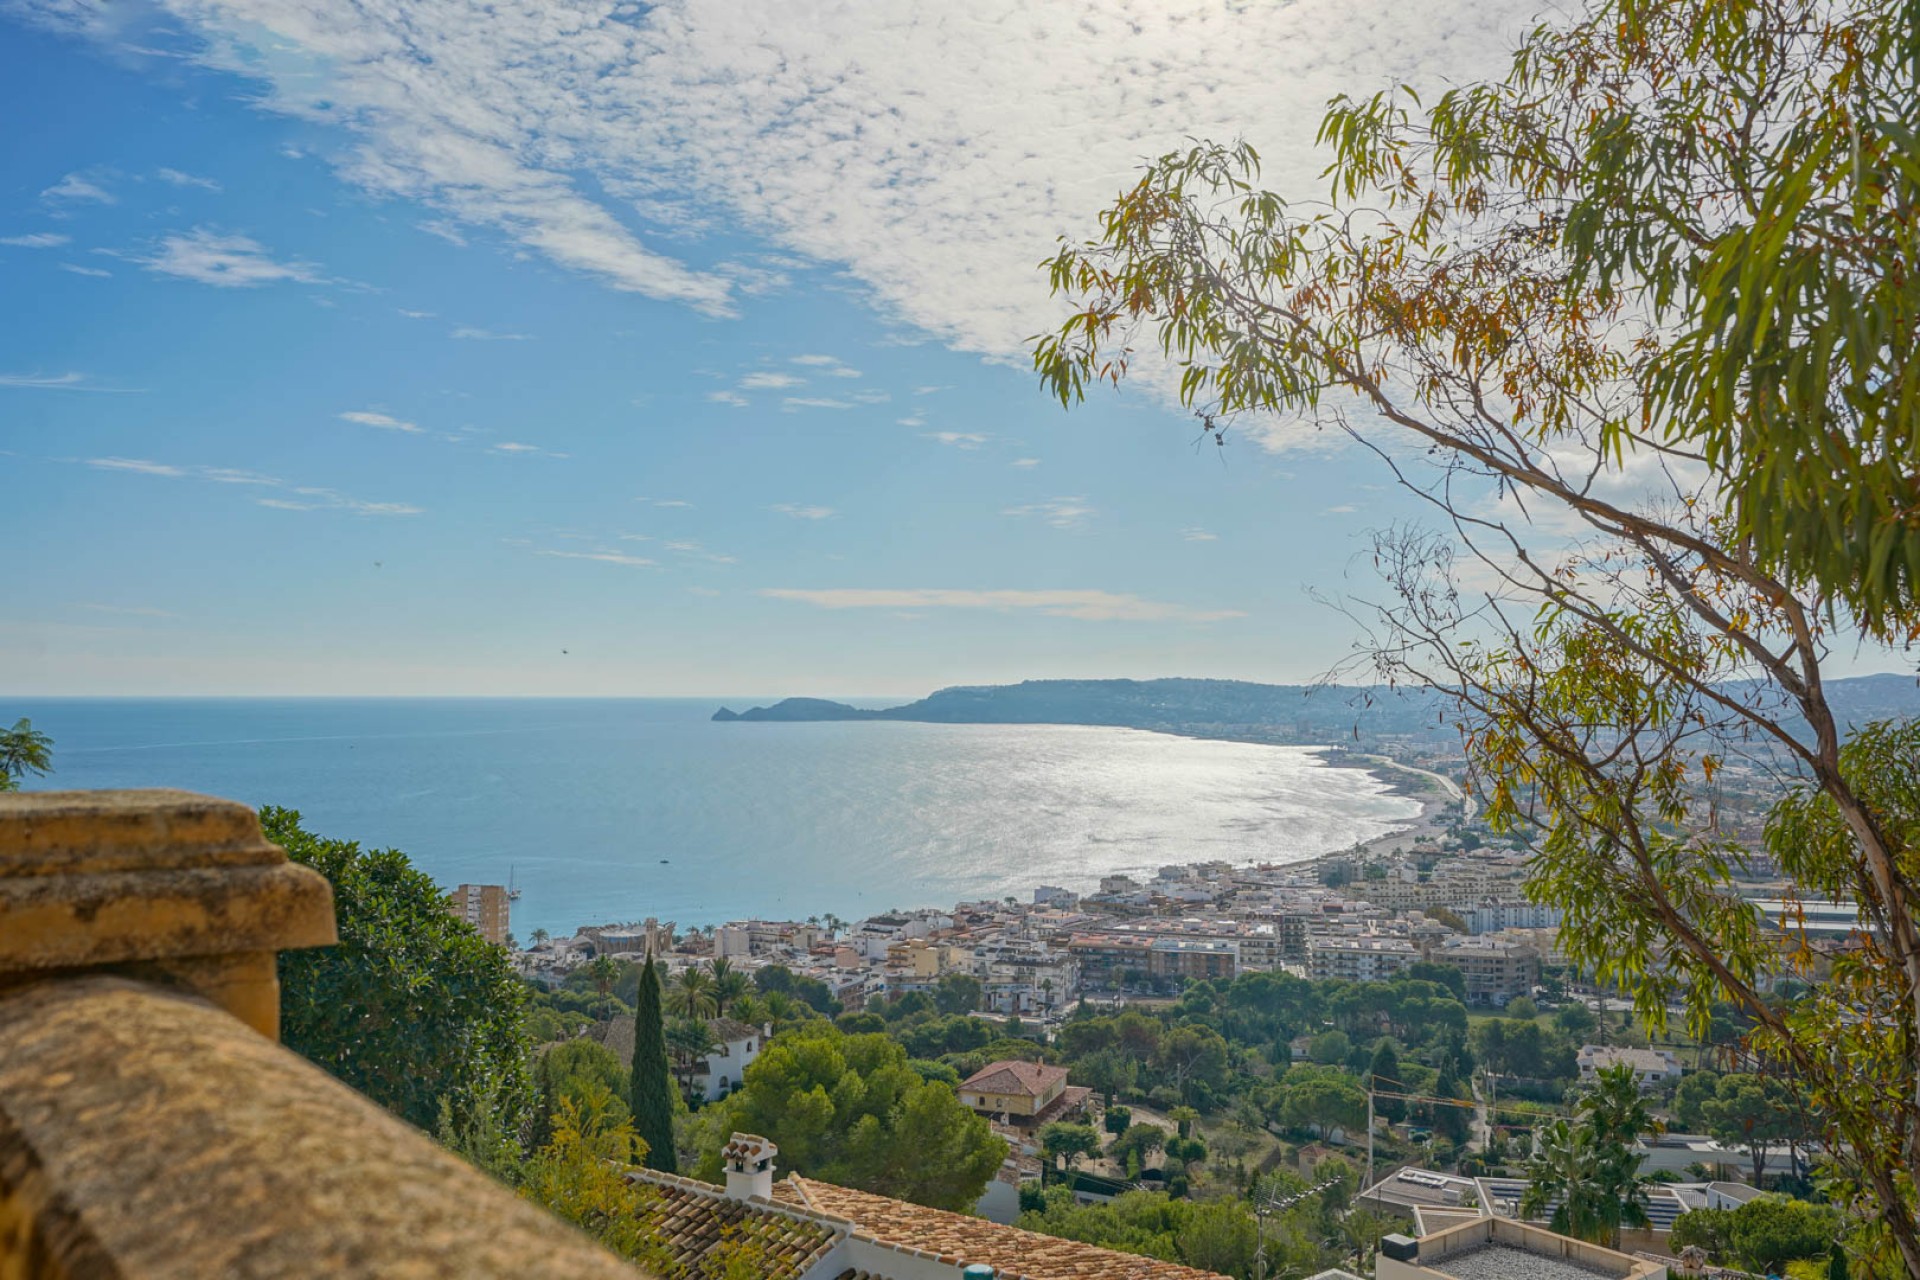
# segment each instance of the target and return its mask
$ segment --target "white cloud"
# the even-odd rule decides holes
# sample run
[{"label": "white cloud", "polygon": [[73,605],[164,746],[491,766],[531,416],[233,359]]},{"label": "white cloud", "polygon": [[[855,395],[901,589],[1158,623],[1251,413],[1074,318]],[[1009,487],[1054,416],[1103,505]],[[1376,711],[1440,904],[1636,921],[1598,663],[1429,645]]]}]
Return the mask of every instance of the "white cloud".
[{"label": "white cloud", "polygon": [[251,470],[231,468],[198,468],[197,473],[200,478],[217,483],[269,486],[277,486],[281,483],[279,479]]},{"label": "white cloud", "polygon": [[88,375],[76,372],[67,372],[59,375],[29,374],[0,374],[0,388],[78,391],[113,391],[117,389],[89,385]]},{"label": "white cloud", "polygon": [[[962,9],[861,0],[834,5],[743,5],[734,0],[676,0],[563,8],[522,0],[488,6],[481,22],[466,0],[367,5],[314,0],[148,0],[205,43],[199,58],[258,84],[264,107],[352,133],[353,145],[338,147],[340,175],[374,194],[420,202],[440,217],[497,230],[526,250],[619,287],[721,313],[736,290],[721,274],[666,257],[638,226],[635,210],[652,210],[671,235],[709,218],[760,233],[802,260],[845,264],[885,310],[966,350],[1011,358],[1061,314],[1035,264],[1061,234],[1084,235],[1145,157],[1183,146],[1190,137],[1248,138],[1262,148],[1268,182],[1289,196],[1322,197],[1324,156],[1311,143],[1327,98],[1411,80],[1429,85],[1502,71],[1514,39],[1539,9],[1532,1],[1299,0],[1281,5],[1235,0],[1086,0],[1069,6],[978,0]],[[29,18],[115,39],[92,0],[29,0]]]},{"label": "white cloud", "polygon": [[1096,514],[1096,510],[1082,497],[1058,497],[1038,502],[1003,509],[1003,514],[1018,517],[1037,517],[1056,528],[1068,529],[1081,527],[1089,516]]},{"label": "white cloud", "polygon": [[855,407],[852,402],[832,398],[812,397],[785,397],[782,401],[783,409],[790,411],[805,409],[847,410]]},{"label": "white cloud", "polygon": [[565,453],[550,451],[535,445],[521,442],[505,441],[489,446],[489,452],[512,456],[540,456],[554,458],[565,458],[569,456]]},{"label": "white cloud", "polygon": [[188,469],[149,460],[117,457],[87,459],[87,465],[98,469],[124,471],[173,478],[186,477],[189,473]]},{"label": "white cloud", "polygon": [[58,202],[89,202],[109,204],[117,203],[117,197],[92,180],[77,172],[65,175],[59,182],[39,193],[43,199]]},{"label": "white cloud", "polygon": [[794,518],[814,521],[827,519],[837,514],[833,508],[815,505],[802,505],[782,503],[774,505],[771,510]]},{"label": "white cloud", "polygon": [[1191,542],[1210,542],[1218,540],[1218,535],[1199,527],[1190,527],[1182,530],[1181,535],[1184,540]]},{"label": "white cloud", "polygon": [[548,549],[535,553],[544,557],[593,561],[632,567],[658,567],[658,561],[615,551],[597,551],[585,552]]},{"label": "white cloud", "polygon": [[[928,434],[925,438],[933,440],[943,445],[969,450],[976,449],[989,440],[985,434],[942,431]],[[911,420],[902,420],[902,425],[919,425]]]},{"label": "white cloud", "polygon": [[435,318],[436,313],[428,311],[399,308],[398,312],[401,316],[412,319],[420,319]]},{"label": "white cloud", "polygon": [[686,540],[676,540],[663,543],[665,549],[685,557],[721,564],[730,564],[737,563],[736,558],[730,555],[709,550],[697,542]]},{"label": "white cloud", "polygon": [[1041,460],[1037,458],[1027,457],[1013,460],[1010,465],[1016,468],[1029,469],[1040,465]]},{"label": "white cloud", "polygon": [[917,428],[926,425],[926,419],[917,415],[912,415],[895,420],[897,424],[903,426],[911,428]]},{"label": "white cloud", "polygon": [[787,389],[805,385],[805,379],[789,374],[771,371],[756,371],[743,376],[739,384],[742,389],[754,390],[767,389]]},{"label": "white cloud", "polygon": [[1324,509],[1322,514],[1349,514],[1357,511],[1358,507],[1352,504],[1339,504]]},{"label": "white cloud", "polygon": [[349,411],[337,415],[341,420],[366,426],[395,431],[418,434],[423,433],[424,429],[412,422],[400,420],[386,414],[372,411]]},{"label": "white cloud", "polygon": [[138,474],[170,479],[194,479],[206,482],[282,489],[293,497],[269,496],[254,498],[256,505],[273,509],[296,511],[338,510],[367,515],[409,516],[423,513],[423,508],[407,503],[367,501],[327,487],[288,486],[278,478],[245,469],[164,463],[148,459],[109,456],[82,460],[86,466],[102,470]]},{"label": "white cloud", "polygon": [[636,502],[653,506],[659,508],[678,509],[691,508],[695,504],[684,500],[676,500],[658,499],[643,496],[635,498]]},{"label": "white cloud", "polygon": [[482,328],[467,326],[462,326],[453,329],[450,336],[454,339],[484,341],[532,341],[532,335],[507,332],[498,332]]},{"label": "white cloud", "polygon": [[435,219],[421,222],[415,225],[421,230],[462,248],[468,247],[469,242],[454,224],[442,219]]},{"label": "white cloud", "polygon": [[861,371],[847,365],[837,357],[823,354],[804,354],[791,358],[790,362],[815,369],[824,376],[840,378],[859,378],[863,376]]},{"label": "white cloud", "polygon": [[750,403],[746,397],[734,391],[721,390],[708,393],[706,399],[711,402],[718,403],[740,408],[748,407]]},{"label": "white cloud", "polygon": [[1245,616],[1233,610],[1208,611],[1098,590],[1042,590],[865,589],[851,588],[817,590],[771,587],[760,592],[765,597],[802,602],[829,609],[895,609],[951,608],[1002,611],[1032,610],[1046,615],[1094,621],[1217,621]]},{"label": "white cloud", "polygon": [[92,278],[111,278],[112,274],[109,270],[68,263],[59,264],[61,269],[77,275]]},{"label": "white cloud", "polygon": [[317,284],[326,282],[315,264],[296,260],[283,262],[274,260],[266,248],[247,236],[221,233],[202,227],[186,233],[173,233],[164,237],[153,256],[137,260],[150,271],[221,287],[250,287],[279,282]]},{"label": "white cloud", "polygon": [[407,516],[422,514],[422,508],[404,503],[366,501],[325,487],[295,487],[292,492],[309,501],[303,506],[270,499],[256,499],[260,505],[310,510],[339,509],[357,514]]},{"label": "white cloud", "polygon": [[70,243],[70,237],[62,234],[41,232],[0,238],[0,245],[29,248],[50,248],[62,246]]},{"label": "white cloud", "polygon": [[221,184],[215,180],[186,173],[175,169],[163,167],[157,171],[157,176],[166,183],[179,187],[194,187],[217,192],[222,190]]}]

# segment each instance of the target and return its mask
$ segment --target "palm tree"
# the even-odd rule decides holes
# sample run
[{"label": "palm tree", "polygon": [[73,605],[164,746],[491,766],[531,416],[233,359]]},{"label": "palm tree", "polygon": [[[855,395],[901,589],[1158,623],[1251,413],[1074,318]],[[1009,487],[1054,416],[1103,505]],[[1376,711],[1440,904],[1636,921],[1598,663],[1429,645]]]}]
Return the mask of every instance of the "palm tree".
[{"label": "palm tree", "polygon": [[735,969],[727,957],[716,957],[710,964],[709,970],[712,981],[712,992],[717,1012],[722,1016],[751,990],[751,984],[745,973]]},{"label": "palm tree", "polygon": [[778,1025],[794,1017],[796,1005],[790,996],[780,991],[773,991],[765,994],[762,1001],[769,1019]]},{"label": "palm tree", "polygon": [[713,979],[706,971],[695,967],[690,967],[680,973],[666,993],[666,1008],[680,1017],[702,1019],[712,1016],[718,1008],[713,988]]},{"label": "palm tree", "polygon": [[531,943],[536,947],[549,940],[550,936],[549,932],[542,928],[536,928],[530,935]]},{"label": "palm tree", "polygon": [[598,955],[590,962],[586,970],[587,975],[593,983],[598,995],[604,999],[618,980],[620,973],[619,965],[609,955]]},{"label": "palm tree", "polygon": [[1647,1225],[1645,1182],[1634,1171],[1639,1159],[1629,1145],[1603,1140],[1590,1119],[1574,1124],[1559,1117],[1538,1130],[1537,1148],[1526,1169],[1531,1182],[1520,1204],[1523,1216],[1536,1217],[1553,1205],[1549,1223],[1551,1230],[1598,1244],[1616,1245],[1622,1225]]},{"label": "palm tree", "polygon": [[0,791],[17,790],[21,779],[29,772],[42,776],[50,771],[52,740],[48,735],[33,730],[29,719],[22,717],[8,730],[0,730]]},{"label": "palm tree", "polygon": [[675,1074],[680,1077],[680,1086],[684,1095],[692,1093],[693,1077],[700,1061],[718,1049],[719,1045],[706,1022],[697,1017],[676,1017],[665,1029],[666,1045],[674,1063]]}]

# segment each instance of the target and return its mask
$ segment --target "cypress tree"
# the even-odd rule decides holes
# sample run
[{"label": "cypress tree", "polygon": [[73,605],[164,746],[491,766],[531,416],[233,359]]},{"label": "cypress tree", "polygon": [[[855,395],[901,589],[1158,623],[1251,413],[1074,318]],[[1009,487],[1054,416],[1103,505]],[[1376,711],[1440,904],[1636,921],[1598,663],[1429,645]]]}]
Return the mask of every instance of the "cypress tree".
[{"label": "cypress tree", "polygon": [[671,1173],[678,1171],[673,1139],[671,1087],[663,1023],[661,989],[653,960],[650,952],[640,975],[636,1006],[630,1101],[636,1132],[648,1144],[645,1167]]},{"label": "cypress tree", "polygon": [[[1372,1057],[1369,1071],[1372,1087],[1377,1091],[1397,1094],[1404,1092],[1404,1086],[1400,1079],[1400,1064],[1391,1039],[1382,1038]],[[1375,1108],[1376,1113],[1394,1124],[1406,1119],[1406,1103],[1400,1097],[1378,1098]]]}]

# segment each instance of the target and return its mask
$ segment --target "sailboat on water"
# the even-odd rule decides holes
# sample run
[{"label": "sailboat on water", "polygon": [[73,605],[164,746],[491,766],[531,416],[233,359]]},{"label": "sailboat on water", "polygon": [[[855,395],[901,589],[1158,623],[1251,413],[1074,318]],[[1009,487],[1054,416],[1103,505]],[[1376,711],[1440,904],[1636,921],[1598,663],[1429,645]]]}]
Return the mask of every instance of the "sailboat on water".
[{"label": "sailboat on water", "polygon": [[509,901],[517,901],[521,896],[521,890],[515,886],[513,868],[510,864],[509,882],[506,892],[506,896]]}]

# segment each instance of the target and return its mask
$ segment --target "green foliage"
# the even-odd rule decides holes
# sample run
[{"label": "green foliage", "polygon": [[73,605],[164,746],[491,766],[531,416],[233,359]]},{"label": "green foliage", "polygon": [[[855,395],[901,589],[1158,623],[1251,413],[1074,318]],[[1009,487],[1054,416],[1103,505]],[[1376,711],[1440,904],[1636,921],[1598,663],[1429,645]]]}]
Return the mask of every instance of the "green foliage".
[{"label": "green foliage", "polygon": [[1037,1136],[1050,1161],[1056,1163],[1064,1160],[1071,1170],[1082,1157],[1098,1154],[1100,1147],[1099,1133],[1090,1125],[1066,1122],[1053,1122],[1042,1127]]},{"label": "green foliage", "polygon": [[51,771],[52,740],[48,735],[34,730],[29,719],[22,716],[10,729],[0,730],[0,792],[17,790],[22,779],[29,773],[43,776]]},{"label": "green foliage", "polygon": [[1345,1033],[1336,1029],[1317,1034],[1310,1043],[1308,1052],[1309,1060],[1318,1065],[1342,1065],[1351,1053],[1351,1041]]},{"label": "green foliage", "polygon": [[1526,1168],[1530,1182],[1521,1204],[1522,1213],[1536,1216],[1557,1198],[1549,1223],[1553,1230],[1597,1243],[1617,1245],[1622,1226],[1643,1227],[1648,1223],[1646,1181],[1636,1174],[1640,1158],[1631,1148],[1636,1136],[1650,1127],[1651,1120],[1631,1068],[1621,1065],[1600,1071],[1594,1087],[1575,1102],[1575,1120],[1554,1119],[1536,1131],[1536,1149]]},{"label": "green foliage", "polygon": [[703,1020],[717,1015],[719,1006],[711,974],[697,966],[689,966],[678,973],[668,985],[664,993],[664,1007],[667,1012],[682,1018]]},{"label": "green foliage", "polygon": [[1115,1105],[1107,1108],[1103,1118],[1103,1126],[1108,1134],[1119,1135],[1126,1133],[1132,1122],[1132,1111],[1129,1107]]},{"label": "green foliage", "polygon": [[631,1112],[627,1102],[630,1086],[628,1070],[613,1051],[598,1042],[584,1037],[548,1046],[536,1055],[533,1070],[535,1105],[529,1144],[536,1149],[550,1141],[553,1117],[563,1102],[571,1102],[577,1110],[586,1105],[590,1092],[604,1092],[612,1101],[613,1120],[630,1120]]},{"label": "green foliage", "polygon": [[1282,1126],[1297,1130],[1313,1130],[1327,1137],[1336,1129],[1359,1130],[1364,1127],[1367,1114],[1367,1096],[1355,1079],[1339,1069],[1321,1068],[1310,1074],[1305,1068],[1289,1072],[1277,1117]]},{"label": "green foliage", "polygon": [[1678,1217],[1670,1234],[1670,1248],[1675,1251],[1687,1247],[1701,1247],[1714,1263],[1775,1275],[1790,1261],[1819,1259],[1822,1273],[1836,1244],[1839,1222],[1832,1208],[1773,1196],[1761,1196],[1733,1210],[1699,1209]]},{"label": "green foliage", "polygon": [[1745,1203],[1730,1214],[1729,1235],[1734,1255],[1746,1269],[1767,1273],[1776,1272],[1792,1259],[1826,1259],[1834,1245],[1838,1224],[1831,1208],[1768,1195]]},{"label": "green foliage", "polygon": [[418,1127],[436,1127],[445,1102],[460,1127],[473,1125],[476,1107],[496,1108],[498,1124],[510,1130],[524,1119],[531,1096],[524,1014],[525,988],[512,971],[506,954],[448,912],[445,895],[398,850],[362,850],[358,844],[316,837],[300,827],[298,812],[272,807],[261,810],[262,830],[294,860],[321,872],[333,887],[339,943],[332,947],[282,952],[279,957],[283,1043]]},{"label": "green foliage", "polygon": [[1698,1110],[1708,1135],[1725,1146],[1748,1149],[1755,1184],[1761,1186],[1765,1171],[1767,1146],[1800,1135],[1800,1104],[1786,1084],[1774,1078],[1747,1074],[1724,1075],[1715,1082],[1713,1096],[1700,1100]]},{"label": "green foliage", "polygon": [[1126,1168],[1130,1177],[1137,1177],[1152,1154],[1163,1149],[1167,1139],[1166,1131],[1156,1125],[1143,1123],[1133,1125],[1112,1140],[1107,1149],[1108,1156]]},{"label": "green foliage", "polygon": [[783,965],[767,965],[755,971],[753,978],[756,989],[765,995],[782,994],[825,1016],[832,1017],[841,1013],[841,1008],[824,981],[803,975],[797,975]]},{"label": "green foliage", "polygon": [[[1868,726],[1851,742],[1825,691],[1829,653],[1859,629],[1896,642],[1920,636],[1920,520],[1912,460],[1920,454],[1920,180],[1919,7],[1901,0],[1595,0],[1527,32],[1506,76],[1423,100],[1409,88],[1336,101],[1321,124],[1332,203],[1297,208],[1263,188],[1253,147],[1200,142],[1160,158],[1102,214],[1096,239],[1063,245],[1047,270],[1073,313],[1033,345],[1042,385],[1066,404],[1126,375],[1135,350],[1156,348],[1209,435],[1275,414],[1361,437],[1446,524],[1444,532],[1389,528],[1374,539],[1388,598],[1367,620],[1375,680],[1431,686],[1451,695],[1489,825],[1535,836],[1528,894],[1565,910],[1560,941],[1574,967],[1631,993],[1651,1028],[1677,1003],[1700,1038],[1721,1001],[1755,1019],[1747,1048],[1801,1077],[1810,1112],[1823,1120],[1830,1189],[1873,1234],[1872,1265],[1920,1275],[1920,1211],[1911,1134],[1920,1133],[1920,796],[1914,726]],[[1863,941],[1822,972],[1811,950],[1778,950],[1770,925],[1736,887],[1749,855],[1716,821],[1717,778],[1731,765],[1805,782],[1769,825],[1769,851],[1808,899],[1842,892],[1860,903]],[[1782,966],[1814,986],[1808,997],[1776,1007],[1764,989]]]},{"label": "green foliage", "polygon": [[450,1098],[442,1097],[434,1135],[442,1145],[467,1160],[470,1164],[509,1186],[516,1185],[520,1179],[523,1154],[520,1142],[501,1122],[501,1109],[494,1098],[480,1097],[461,1114],[456,1114]]},{"label": "green foliage", "polygon": [[957,1070],[947,1063],[917,1058],[909,1060],[908,1064],[923,1080],[943,1084],[951,1088],[957,1088],[962,1078]]},{"label": "green foliage", "polygon": [[762,1134],[780,1146],[783,1165],[805,1175],[941,1208],[970,1210],[1005,1156],[1006,1145],[992,1134],[987,1122],[960,1104],[950,1086],[924,1080],[909,1063],[905,1050],[881,1034],[845,1035],[829,1023],[817,1020],[778,1034],[745,1073],[745,1088],[694,1116],[700,1177],[718,1178],[720,1147],[734,1130]]},{"label": "green foliage", "polygon": [[984,986],[976,977],[960,973],[947,973],[938,978],[933,995],[934,1005],[940,1013],[950,1015],[967,1014],[981,1009],[984,1004]]},{"label": "green foliage", "polygon": [[[1389,1093],[1403,1093],[1408,1091],[1403,1079],[1398,1055],[1391,1040],[1382,1038],[1371,1059],[1368,1074],[1368,1081],[1374,1090]],[[1404,1121],[1407,1115],[1407,1104],[1402,1098],[1384,1097],[1377,1100],[1375,1106],[1376,1113],[1393,1124]]]},{"label": "green foliage", "polygon": [[677,1171],[677,1158],[673,1135],[673,1103],[669,1074],[669,1054],[663,1018],[662,997],[657,969],[650,954],[641,969],[636,996],[634,1055],[631,1066],[629,1101],[635,1129],[646,1147],[645,1160],[647,1167],[671,1173]]},{"label": "green foliage", "polygon": [[613,1251],[640,1264],[659,1276],[673,1273],[673,1261],[647,1219],[655,1195],[645,1186],[626,1183],[623,1171],[639,1141],[629,1124],[582,1116],[569,1099],[556,1112],[552,1139],[526,1162],[520,1185],[521,1194],[588,1233]]},{"label": "green foliage", "polygon": [[[1238,1199],[1203,1202],[1175,1199],[1159,1192],[1127,1192],[1107,1204],[1076,1204],[1068,1188],[1054,1187],[1045,1194],[1041,1207],[1023,1212],[1017,1224],[1026,1229],[1237,1277],[1252,1276],[1258,1228],[1246,1201]],[[1312,1240],[1306,1210],[1270,1228],[1269,1263],[1280,1261],[1288,1273],[1311,1271],[1331,1260]]]},{"label": "green foliage", "polygon": [[1571,1041],[1584,1041],[1595,1029],[1598,1021],[1590,1008],[1580,1002],[1565,1005],[1556,1011],[1553,1018],[1556,1031]]},{"label": "green foliage", "polygon": [[1491,1019],[1474,1027],[1471,1039],[1480,1060],[1488,1069],[1503,1074],[1546,1080],[1568,1080],[1578,1073],[1575,1047],[1556,1033],[1531,1020]]}]

